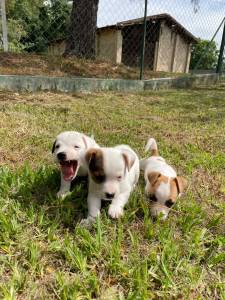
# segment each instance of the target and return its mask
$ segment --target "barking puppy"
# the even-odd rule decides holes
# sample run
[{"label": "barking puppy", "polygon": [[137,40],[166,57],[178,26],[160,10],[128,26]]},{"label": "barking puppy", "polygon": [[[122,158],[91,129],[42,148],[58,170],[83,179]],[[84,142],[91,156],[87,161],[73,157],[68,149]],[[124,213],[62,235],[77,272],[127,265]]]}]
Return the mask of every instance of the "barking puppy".
[{"label": "barking puppy", "polygon": [[187,182],[185,178],[178,176],[175,170],[171,166],[166,163],[165,159],[159,156],[158,148],[155,139],[150,138],[146,146],[145,151],[151,150],[151,156],[148,158],[140,160],[140,168],[144,171],[145,183],[146,181],[145,193],[147,197],[151,202],[151,216],[155,217],[161,214],[164,221],[167,217],[170,209],[176,201],[177,197],[182,193],[187,186]]},{"label": "barking puppy", "polygon": [[86,176],[88,173],[87,167],[84,164],[83,166],[81,157],[85,151],[92,147],[98,147],[94,139],[87,136],[81,133],[73,131],[67,131],[61,133],[57,136],[52,148],[52,152],[54,156],[56,161],[59,163],[61,171],[61,184],[59,192],[57,194],[58,197],[65,197],[70,191],[71,183],[73,179],[77,176]]},{"label": "barking puppy", "polygon": [[100,214],[101,204],[101,200],[106,200],[111,202],[108,213],[112,218],[118,218],[122,216],[124,212],[123,209],[129,198],[130,194],[138,180],[139,176],[139,160],[135,152],[127,145],[122,145],[111,148],[92,148],[87,151],[84,158],[88,167],[89,177],[88,209],[88,218],[84,222],[93,220]]}]

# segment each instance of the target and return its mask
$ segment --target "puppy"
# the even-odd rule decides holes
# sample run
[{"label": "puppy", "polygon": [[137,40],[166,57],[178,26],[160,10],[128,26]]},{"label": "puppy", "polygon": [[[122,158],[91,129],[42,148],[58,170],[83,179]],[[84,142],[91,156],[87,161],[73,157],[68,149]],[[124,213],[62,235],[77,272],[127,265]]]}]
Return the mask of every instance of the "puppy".
[{"label": "puppy", "polygon": [[146,146],[145,151],[151,150],[151,156],[146,159],[142,159],[140,162],[140,168],[144,171],[145,183],[146,181],[145,193],[151,202],[151,214],[154,218],[162,213],[162,219],[166,219],[168,215],[170,209],[176,201],[177,197],[184,191],[187,186],[187,182],[185,178],[178,176],[175,170],[171,166],[166,163],[165,159],[159,156],[158,148],[155,139],[150,138]]},{"label": "puppy", "polygon": [[52,153],[55,159],[60,166],[61,172],[61,184],[59,192],[57,194],[58,197],[65,197],[70,191],[71,183],[73,179],[77,176],[84,176],[88,175],[88,171],[86,165],[83,165],[81,157],[85,151],[86,151],[90,148],[99,147],[94,140],[94,139],[83,134],[75,131],[67,131],[61,133],[57,136],[52,148]]},{"label": "puppy", "polygon": [[108,211],[108,214],[113,218],[118,218],[122,216],[124,212],[124,207],[128,200],[131,192],[138,181],[140,169],[138,156],[136,154],[128,145],[121,145],[111,148],[92,148],[87,151],[84,158],[88,169],[89,177],[88,209],[88,218],[82,221],[84,223],[93,220],[100,214],[101,204],[101,200],[111,201]]}]

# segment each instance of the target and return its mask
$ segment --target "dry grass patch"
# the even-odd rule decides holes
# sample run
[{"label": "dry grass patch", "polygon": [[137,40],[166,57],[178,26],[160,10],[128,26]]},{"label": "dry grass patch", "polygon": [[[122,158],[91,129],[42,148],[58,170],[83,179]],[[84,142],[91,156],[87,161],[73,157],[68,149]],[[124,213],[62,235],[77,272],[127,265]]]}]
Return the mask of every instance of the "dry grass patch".
[{"label": "dry grass patch", "polygon": [[[78,59],[74,57],[64,58],[60,56],[46,55],[39,55],[24,53],[0,53],[0,73],[6,75],[6,74],[21,75],[39,75],[62,76],[88,77],[107,78],[139,79],[140,73],[140,68],[130,67],[121,64],[119,65],[104,61],[96,60],[90,60]],[[156,72],[145,69],[145,79],[173,76],[184,76],[184,74],[180,73]]]}]

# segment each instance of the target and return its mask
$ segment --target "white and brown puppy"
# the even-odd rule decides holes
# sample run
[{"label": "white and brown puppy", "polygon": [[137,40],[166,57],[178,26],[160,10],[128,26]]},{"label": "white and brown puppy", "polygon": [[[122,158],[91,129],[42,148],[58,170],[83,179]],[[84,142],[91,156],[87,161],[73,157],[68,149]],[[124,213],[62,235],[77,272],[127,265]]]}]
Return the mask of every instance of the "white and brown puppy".
[{"label": "white and brown puppy", "polygon": [[59,163],[61,171],[61,184],[59,192],[57,194],[58,197],[65,197],[70,191],[71,183],[73,179],[77,176],[84,176],[88,175],[87,165],[83,165],[82,161],[81,156],[83,156],[85,151],[86,151],[90,148],[99,147],[94,140],[94,139],[83,134],[75,131],[67,131],[61,133],[57,136],[52,148],[52,152],[56,161]]},{"label": "white and brown puppy", "polygon": [[122,216],[124,212],[124,205],[128,202],[130,194],[138,181],[140,169],[139,168],[139,160],[137,155],[128,145],[121,145],[111,148],[92,148],[87,151],[84,158],[88,167],[89,175],[88,211],[88,218],[82,222],[94,220],[100,213],[101,205],[101,200],[106,200],[111,202],[107,213],[113,218],[118,218]]},{"label": "white and brown puppy", "polygon": [[162,214],[162,218],[166,219],[168,215],[170,209],[176,201],[177,197],[182,193],[187,186],[187,181],[185,178],[178,176],[176,172],[170,165],[166,163],[165,159],[159,156],[158,148],[155,139],[150,138],[146,146],[145,150],[147,151],[151,150],[151,156],[148,158],[140,160],[140,168],[144,171],[145,183],[146,181],[145,193],[148,198],[151,202],[151,215],[154,217]]}]

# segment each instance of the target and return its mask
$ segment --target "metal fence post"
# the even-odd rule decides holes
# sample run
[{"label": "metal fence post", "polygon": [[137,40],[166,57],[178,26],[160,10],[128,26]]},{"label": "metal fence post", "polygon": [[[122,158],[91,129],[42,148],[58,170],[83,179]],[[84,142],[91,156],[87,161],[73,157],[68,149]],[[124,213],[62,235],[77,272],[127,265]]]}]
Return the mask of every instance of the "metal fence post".
[{"label": "metal fence post", "polygon": [[220,74],[222,73],[223,59],[224,52],[225,40],[225,21],[224,23],[223,33],[222,37],[220,49],[218,61],[216,72]]},{"label": "metal fence post", "polygon": [[7,52],[8,50],[8,41],[7,24],[6,15],[5,4],[5,0],[0,0],[1,4],[1,14],[2,24],[3,40],[3,46],[4,52]]},{"label": "metal fence post", "polygon": [[145,8],[144,12],[143,29],[142,45],[141,52],[141,56],[140,73],[140,80],[144,79],[143,78],[144,65],[145,51],[146,32],[147,14],[147,8],[148,0],[145,0]]}]

